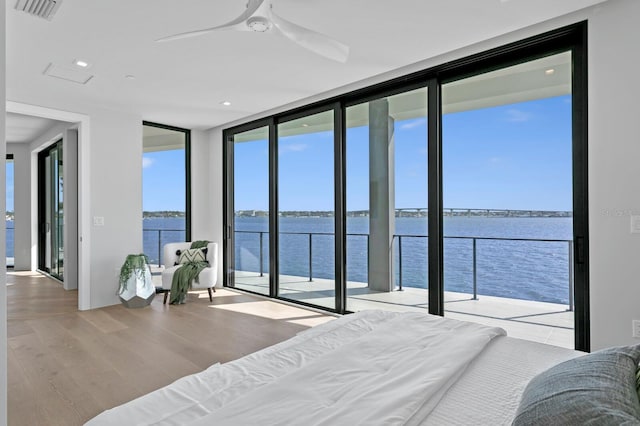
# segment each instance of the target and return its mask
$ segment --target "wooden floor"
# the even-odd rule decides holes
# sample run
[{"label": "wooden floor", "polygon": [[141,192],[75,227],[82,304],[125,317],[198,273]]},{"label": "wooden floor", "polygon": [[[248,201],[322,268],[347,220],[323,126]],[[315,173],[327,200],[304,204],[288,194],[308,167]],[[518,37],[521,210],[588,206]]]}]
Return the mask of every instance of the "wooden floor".
[{"label": "wooden floor", "polygon": [[227,362],[284,340],[309,327],[330,320],[334,317],[226,290],[217,290],[212,304],[205,293],[190,293],[186,305],[163,305],[161,296],[156,298],[149,308],[127,309],[119,305],[83,312],[77,311],[77,292],[63,290],[61,284],[39,274],[9,272],[7,277],[8,329],[8,422],[9,426],[28,425],[80,425],[101,412],[168,384],[185,375],[198,372],[217,362]]}]

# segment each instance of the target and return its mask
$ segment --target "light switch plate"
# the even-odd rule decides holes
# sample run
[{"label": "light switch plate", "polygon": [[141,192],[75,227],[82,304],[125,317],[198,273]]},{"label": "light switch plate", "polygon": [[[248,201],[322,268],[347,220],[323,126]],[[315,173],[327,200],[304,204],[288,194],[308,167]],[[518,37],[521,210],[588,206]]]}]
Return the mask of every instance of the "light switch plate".
[{"label": "light switch plate", "polygon": [[630,232],[633,233],[640,233],[640,215],[632,215],[630,216],[631,220],[631,228]]},{"label": "light switch plate", "polygon": [[640,320],[632,320],[632,337],[636,338],[640,338]]},{"label": "light switch plate", "polygon": [[104,226],[104,217],[93,216],[93,225],[96,226]]}]

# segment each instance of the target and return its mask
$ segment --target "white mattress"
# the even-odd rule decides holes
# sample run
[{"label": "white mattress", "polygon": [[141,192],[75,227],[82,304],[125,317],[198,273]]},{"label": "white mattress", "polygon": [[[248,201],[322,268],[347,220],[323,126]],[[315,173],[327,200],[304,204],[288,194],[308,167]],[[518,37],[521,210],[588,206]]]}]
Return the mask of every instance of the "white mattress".
[{"label": "white mattress", "polygon": [[291,424],[292,419],[305,424],[339,424],[349,418],[348,424],[373,424],[384,419],[385,424],[411,425],[416,424],[508,424],[513,417],[522,389],[533,375],[551,365],[579,354],[577,352],[500,336],[503,330],[419,313],[398,313],[370,311],[350,315],[303,332],[291,339],[227,364],[216,364],[201,373],[185,377],[164,388],[103,413],[89,422],[91,426],[117,424],[127,425],[246,424]]},{"label": "white mattress", "polygon": [[465,373],[448,391],[423,424],[436,426],[455,425],[511,425],[522,393],[529,380],[537,374],[556,364],[585,353],[554,346],[504,336],[495,338],[479,356],[470,364]]}]

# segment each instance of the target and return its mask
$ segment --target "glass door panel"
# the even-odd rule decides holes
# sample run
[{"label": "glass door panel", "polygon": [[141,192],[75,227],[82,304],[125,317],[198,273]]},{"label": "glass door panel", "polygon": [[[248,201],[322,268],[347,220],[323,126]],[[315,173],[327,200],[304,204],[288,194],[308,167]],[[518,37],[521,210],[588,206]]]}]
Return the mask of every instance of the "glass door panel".
[{"label": "glass door panel", "polygon": [[331,110],[278,124],[278,215],[279,237],[279,296],[335,310],[335,256],[334,135],[334,112]]},{"label": "glass door panel", "polygon": [[509,335],[569,347],[574,346],[572,252],[573,229],[571,53],[566,52],[449,83],[443,86],[443,185],[445,310],[447,316],[499,326],[507,329]]},{"label": "glass door panel", "polygon": [[347,310],[354,311],[369,309],[386,309],[395,310],[426,309],[428,300],[427,207],[427,88],[414,90],[352,106],[346,109],[346,170],[347,244],[346,248],[347,270]]},{"label": "glass door panel", "polygon": [[64,277],[64,215],[63,178],[64,180],[62,153],[62,141],[59,141],[39,154],[39,227],[40,231],[39,244],[39,268],[62,281]]},{"label": "glass door panel", "polygon": [[266,295],[270,295],[269,273],[269,130],[267,126],[236,134],[233,137],[233,234],[233,262],[230,266],[232,273],[234,287]]},{"label": "glass door panel", "polygon": [[148,257],[151,265],[162,266],[163,246],[168,243],[190,241],[191,237],[189,224],[190,208],[188,195],[190,191],[189,169],[189,150],[190,130],[171,127],[155,123],[143,122],[142,195],[143,217],[143,251]]}]

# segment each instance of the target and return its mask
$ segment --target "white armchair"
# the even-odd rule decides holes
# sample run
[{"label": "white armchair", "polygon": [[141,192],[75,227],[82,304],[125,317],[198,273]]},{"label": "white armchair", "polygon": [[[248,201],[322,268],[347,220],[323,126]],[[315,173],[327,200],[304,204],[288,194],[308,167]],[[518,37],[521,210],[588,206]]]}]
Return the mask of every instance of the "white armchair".
[{"label": "white armchair", "polygon": [[[173,273],[182,265],[175,265],[178,261],[180,252],[190,248],[192,242],[182,242],[178,243],[169,243],[165,245],[163,249],[163,262],[164,268],[162,272],[162,291],[164,294],[164,303],[166,304],[167,298],[172,286]],[[218,258],[217,243],[209,243],[207,247],[207,253],[206,258],[210,266],[205,268],[200,272],[197,283],[195,280],[191,283],[191,289],[207,289],[209,294],[210,301],[213,301],[212,295],[212,291],[215,292],[215,286],[217,282]]]}]

